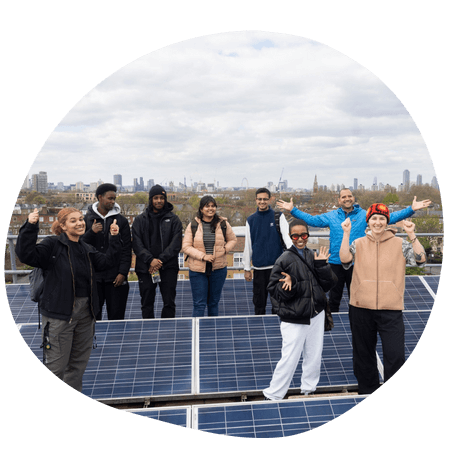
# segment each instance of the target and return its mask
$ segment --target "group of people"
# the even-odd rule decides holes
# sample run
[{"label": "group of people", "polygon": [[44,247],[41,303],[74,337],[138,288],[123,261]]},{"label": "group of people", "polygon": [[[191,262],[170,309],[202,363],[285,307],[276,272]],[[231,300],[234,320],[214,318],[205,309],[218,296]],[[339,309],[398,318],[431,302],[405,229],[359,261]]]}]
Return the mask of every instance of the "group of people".
[{"label": "group of people", "polygon": [[[376,353],[377,335],[381,337],[384,366],[384,382],[393,376],[405,361],[405,332],[402,313],[405,284],[405,265],[423,266],[426,261],[425,251],[415,235],[415,224],[407,219],[416,211],[430,206],[431,200],[417,201],[415,196],[411,206],[401,211],[391,213],[385,204],[375,203],[366,211],[357,204],[350,189],[342,189],[339,194],[339,209],[313,216],[296,208],[292,202],[278,201],[276,206],[289,212],[294,218],[289,224],[289,235],[293,243],[289,249],[270,259],[267,247],[280,246],[280,239],[272,230],[277,226],[276,213],[269,205],[270,191],[257,190],[258,211],[247,220],[246,236],[250,237],[244,265],[248,282],[252,279],[250,261],[252,249],[256,254],[253,258],[253,300],[261,312],[265,293],[261,293],[260,284],[265,284],[270,295],[273,313],[279,315],[282,340],[281,358],[276,367],[270,385],[263,392],[266,400],[280,400],[286,395],[302,354],[301,393],[307,395],[314,393],[319,382],[327,303],[331,312],[338,312],[345,285],[349,296],[349,318],[352,335],[353,367],[360,394],[370,394],[380,386]],[[314,252],[307,248],[310,226],[330,229],[330,248]],[[387,225],[400,222],[410,241],[395,236],[396,229]],[[280,219],[278,228],[286,230],[286,224]],[[269,281],[260,282],[263,272]],[[271,218],[265,224],[265,214]]]},{"label": "group of people", "polygon": [[190,280],[193,297],[193,315],[198,318],[206,313],[211,316],[218,315],[218,306],[227,270],[226,256],[236,245],[237,239],[229,223],[217,214],[217,205],[213,197],[207,195],[201,199],[196,217],[187,227],[184,238],[182,224],[177,215],[173,213],[173,205],[167,201],[166,191],[158,184],[150,189],[148,207],[136,218],[131,228],[116,201],[117,186],[105,182],[96,191],[97,202],[90,206],[85,216],[75,208],[62,208],[51,229],[54,235],[39,241],[39,212],[35,208],[19,231],[15,252],[23,263],[44,270],[44,288],[39,304],[42,317],[44,363],[53,373],[77,390],[82,391],[82,378],[88,362],[93,344],[96,320],[101,320],[105,301],[108,320],[123,320],[129,292],[128,275],[132,262],[132,249],[136,257],[135,268],[138,279],[143,319],[154,318],[154,307],[157,285],[160,290],[163,302],[161,318],[175,318],[176,287],[179,269],[179,254],[182,248],[189,261]]},{"label": "group of people", "polygon": [[[289,212],[295,218],[289,224],[284,214],[271,208],[271,191],[262,187],[256,191],[257,211],[246,220],[244,262],[245,280],[253,282],[253,299],[255,314],[265,314],[268,294],[272,303],[272,313],[281,317],[282,357],[276,367],[270,387],[264,390],[265,397],[270,400],[281,399],[285,396],[300,358],[303,353],[301,391],[306,394],[314,392],[319,379],[324,330],[325,309],[328,301],[332,311],[338,311],[345,284],[350,294],[350,317],[354,354],[354,370],[361,393],[371,393],[379,384],[374,374],[376,336],[378,331],[382,339],[385,363],[385,380],[399,368],[404,360],[404,343],[402,351],[402,318],[405,264],[425,264],[425,253],[415,237],[413,222],[403,222],[411,243],[397,237],[385,226],[409,218],[416,210],[427,207],[431,201],[417,202],[415,197],[411,207],[392,214],[385,205],[375,204],[367,212],[357,205],[350,190],[344,188],[339,195],[340,209],[314,217],[295,208],[292,202],[277,201],[277,206]],[[96,193],[97,202],[90,206],[85,217],[75,208],[64,208],[51,228],[54,235],[37,243],[39,231],[39,213],[35,209],[20,230],[15,251],[22,262],[44,270],[44,290],[40,304],[43,328],[44,362],[51,371],[71,386],[81,391],[82,379],[92,348],[96,320],[100,320],[105,301],[109,321],[124,319],[129,290],[128,277],[134,251],[143,318],[153,318],[157,285],[163,301],[162,318],[175,318],[175,303],[180,251],[187,257],[193,302],[193,317],[217,316],[220,297],[227,274],[227,255],[236,245],[237,239],[228,221],[218,215],[216,200],[208,195],[201,198],[197,214],[183,233],[182,223],[175,213],[163,187],[156,185],[150,189],[148,207],[134,221],[131,227],[116,202],[117,186],[107,183],[99,186]],[[330,227],[330,254],[325,247],[316,252],[307,247],[309,232],[308,226]],[[367,225],[370,231],[365,235]]]}]

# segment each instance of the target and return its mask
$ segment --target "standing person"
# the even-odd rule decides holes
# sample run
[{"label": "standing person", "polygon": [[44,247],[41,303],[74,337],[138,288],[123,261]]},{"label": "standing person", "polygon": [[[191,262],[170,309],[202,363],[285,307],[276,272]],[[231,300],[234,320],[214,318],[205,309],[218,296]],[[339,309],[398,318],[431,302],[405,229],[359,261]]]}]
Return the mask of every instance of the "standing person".
[{"label": "standing person", "polygon": [[[338,278],[338,282],[330,292],[329,297],[330,310],[338,313],[345,284],[347,291],[350,297],[350,287],[352,275],[352,268],[346,271],[342,267],[339,255],[340,246],[342,241],[343,233],[341,225],[347,218],[350,218],[352,225],[350,240],[354,240],[365,235],[366,223],[366,213],[368,212],[355,203],[355,198],[349,188],[340,190],[338,202],[341,208],[319,215],[313,216],[297,209],[293,204],[292,198],[289,204],[281,200],[277,201],[278,206],[290,212],[293,217],[304,220],[310,226],[330,229],[330,257],[329,261],[332,268]],[[428,207],[431,203],[430,199],[418,202],[415,196],[412,205],[407,208],[397,212],[393,212],[390,216],[390,223],[393,224],[403,220],[413,215],[415,211]]]},{"label": "standing person", "polygon": [[182,222],[173,212],[173,205],[167,201],[166,191],[159,185],[155,185],[149,191],[149,204],[145,211],[134,219],[132,227],[132,244],[136,259],[136,272],[138,276],[141,299],[142,318],[154,318],[154,306],[157,284],[159,286],[163,302],[161,318],[174,318],[176,310],[175,302],[177,279],[179,270],[178,255],[180,251],[182,242]]},{"label": "standing person", "polygon": [[386,229],[390,216],[388,208],[383,204],[375,203],[368,209],[366,217],[369,229],[367,236],[357,239],[350,245],[352,223],[349,218],[342,223],[343,237],[340,252],[340,256],[344,269],[354,263],[349,310],[349,317],[352,334],[353,358],[354,372],[358,382],[358,394],[370,394],[379,387],[379,379],[376,354],[377,332],[380,336],[383,352],[384,378],[385,382],[395,374],[405,361],[405,330],[402,311],[404,306],[405,272],[406,264],[423,266],[426,261],[425,251],[415,235],[415,224],[410,221],[403,221],[403,227],[411,242],[395,236],[396,230]]},{"label": "standing person", "polygon": [[237,243],[237,239],[229,223],[223,218],[216,214],[217,206],[215,199],[211,196],[205,196],[201,198],[197,214],[193,221],[187,226],[183,240],[182,251],[188,257],[190,282],[193,300],[193,317],[203,317],[207,306],[209,316],[218,316],[218,306],[222,290],[227,274],[227,265],[226,254],[230,252]]},{"label": "standing person", "polygon": [[245,280],[249,282],[253,280],[253,300],[255,311],[255,315],[264,315],[266,311],[266,306],[268,294],[267,287],[273,265],[284,249],[289,248],[292,244],[289,234],[289,227],[284,214],[273,210],[270,205],[271,199],[271,195],[269,190],[265,188],[261,188],[256,191],[256,199],[257,211],[247,218],[245,232],[245,243],[243,259],[245,275]]},{"label": "standing person", "polygon": [[317,254],[306,247],[309,235],[307,223],[297,219],[290,222],[290,235],[293,245],[278,258],[273,267],[268,287],[275,312],[280,318],[280,327],[282,338],[282,356],[276,367],[269,387],[263,391],[265,398],[269,400],[279,400],[283,399],[288,390],[303,352],[301,387],[301,393],[308,395],[314,392],[319,381],[325,322],[326,292],[336,283],[336,277],[327,261],[329,256],[327,249],[323,246]]},{"label": "standing person", "polygon": [[44,363],[49,370],[73,388],[81,392],[82,388],[82,380],[92,349],[95,324],[95,318],[99,310],[95,272],[105,270],[113,266],[121,250],[121,244],[118,227],[115,220],[110,227],[110,245],[105,255],[80,239],[85,231],[85,223],[82,213],[74,208],[64,208],[58,214],[57,220],[52,227],[52,231],[56,236],[47,237],[42,242],[37,243],[39,231],[39,213],[37,209],[28,216],[28,220],[20,229],[16,247],[16,253],[22,263],[44,269],[44,287],[39,304],[42,317],[43,333]]},{"label": "standing person", "polygon": [[106,253],[109,246],[109,237],[107,231],[115,219],[119,227],[122,244],[122,251],[114,267],[106,271],[96,272],[97,287],[100,305],[100,311],[96,318],[101,321],[103,306],[106,299],[107,316],[109,320],[124,320],[129,290],[128,275],[130,269],[132,248],[130,227],[127,219],[121,213],[121,208],[116,202],[116,185],[105,183],[98,187],[95,194],[98,201],[89,207],[85,216],[86,232],[82,239],[93,246],[102,253]]}]

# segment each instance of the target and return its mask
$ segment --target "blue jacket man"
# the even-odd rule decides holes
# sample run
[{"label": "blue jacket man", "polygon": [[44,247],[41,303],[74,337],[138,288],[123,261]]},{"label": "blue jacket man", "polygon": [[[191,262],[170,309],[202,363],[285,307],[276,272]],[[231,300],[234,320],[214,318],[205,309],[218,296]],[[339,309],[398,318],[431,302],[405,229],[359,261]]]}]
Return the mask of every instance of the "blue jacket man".
[{"label": "blue jacket man", "polygon": [[[355,199],[350,189],[342,189],[339,194],[339,209],[322,214],[313,216],[294,207],[292,199],[289,203],[282,200],[277,201],[277,206],[289,211],[293,217],[303,220],[311,227],[330,228],[330,255],[329,262],[334,272],[338,278],[338,283],[330,290],[329,299],[330,308],[332,312],[338,312],[343,292],[344,285],[346,285],[349,296],[352,273],[352,269],[344,270],[339,256],[339,252],[343,236],[343,232],[341,224],[349,217],[352,225],[350,240],[352,242],[356,239],[365,236],[367,211],[363,209],[355,203]],[[390,225],[403,220],[413,215],[415,211],[428,207],[431,203],[430,199],[418,202],[415,196],[412,205],[400,211],[391,213],[390,216]]]}]

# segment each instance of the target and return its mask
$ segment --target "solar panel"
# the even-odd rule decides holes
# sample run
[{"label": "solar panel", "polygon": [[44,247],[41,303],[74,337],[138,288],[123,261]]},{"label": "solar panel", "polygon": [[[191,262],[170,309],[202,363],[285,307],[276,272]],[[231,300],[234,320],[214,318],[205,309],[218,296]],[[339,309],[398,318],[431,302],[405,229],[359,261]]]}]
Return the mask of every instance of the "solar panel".
[{"label": "solar panel", "polygon": [[152,408],[135,409],[127,410],[126,411],[145,417],[149,418],[184,427],[191,428],[191,406],[184,406],[182,407],[174,407]]},{"label": "solar panel", "polygon": [[[248,316],[250,317],[206,318],[198,321],[199,346],[197,363],[199,376],[197,390],[200,393],[262,390],[269,385],[276,365],[280,358],[282,342],[278,316]],[[356,381],[353,374],[351,340],[347,314],[338,312],[335,316],[335,328],[330,332],[325,333],[321,373],[320,386],[332,386],[355,385]],[[300,388],[301,382],[301,361],[292,380],[291,389]]]},{"label": "solar panel", "polygon": [[294,401],[293,400],[278,402],[270,401],[208,406],[193,406],[193,428],[199,430],[228,436],[262,438],[286,437],[314,429],[340,416],[361,402],[366,397],[362,396],[350,396],[348,397],[332,397],[324,399],[317,398]]},{"label": "solar panel", "polygon": [[[188,394],[192,392],[192,319],[165,319],[163,320],[114,321],[98,322],[96,326],[97,349],[93,350],[83,378],[83,394],[95,399],[111,399],[158,395]],[[21,325],[20,330],[23,337],[36,356],[42,360],[42,350],[39,349],[41,341],[40,332],[35,325]]]},{"label": "solar panel", "polygon": [[435,275],[433,276],[424,276],[420,277],[421,280],[428,289],[430,291],[435,295],[437,294],[439,285],[440,277],[439,275]]},{"label": "solar panel", "polygon": [[[227,393],[253,391],[261,391],[269,385],[276,365],[281,356],[281,335],[278,316],[245,316],[192,319],[173,319],[99,322],[96,329],[97,349],[93,351],[83,380],[83,393],[96,399],[128,398],[157,395]],[[333,330],[325,333],[319,387],[353,386],[357,384],[353,372],[351,334],[347,313],[336,313],[334,317],[335,326]],[[406,353],[408,357],[414,349],[423,332],[429,316],[429,311],[417,312],[404,312],[406,331]],[[41,342],[40,333],[35,325],[21,325],[21,332],[26,342],[40,359],[42,352],[39,348]],[[299,389],[301,384],[301,359],[291,384],[290,389]],[[198,329],[193,335],[193,323],[197,324]],[[382,354],[380,344],[378,350],[382,362]]]},{"label": "solar panel", "polygon": [[[252,284],[241,279],[229,279],[225,282],[219,307],[219,316],[245,316],[254,314],[254,308],[252,300]],[[437,290],[440,276],[427,277],[409,276],[406,278],[405,301],[405,310],[417,310],[432,309],[434,302],[434,294]],[[8,300],[15,323],[38,323],[37,305],[30,300],[28,284],[6,285]],[[180,280],[177,285],[176,310],[176,318],[192,317],[192,297],[189,280]],[[130,288],[125,316],[126,320],[142,319],[138,282],[130,282]],[[160,318],[162,306],[162,299],[158,289],[155,304],[155,317]],[[348,296],[345,288],[339,311],[348,312]],[[266,314],[271,314],[271,302],[268,298],[266,309]],[[103,320],[107,319],[105,306],[103,313]]]}]

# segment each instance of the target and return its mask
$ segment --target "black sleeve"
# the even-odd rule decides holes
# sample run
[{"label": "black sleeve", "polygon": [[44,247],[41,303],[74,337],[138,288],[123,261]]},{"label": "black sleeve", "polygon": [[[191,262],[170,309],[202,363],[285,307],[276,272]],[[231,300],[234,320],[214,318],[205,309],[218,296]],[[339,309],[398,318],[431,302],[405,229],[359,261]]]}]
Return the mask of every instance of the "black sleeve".
[{"label": "black sleeve", "polygon": [[[299,289],[301,288],[301,284],[298,281],[293,274],[294,271],[292,269],[293,263],[287,264],[283,259],[279,258],[276,262],[272,269],[269,282],[267,287],[270,294],[272,298],[278,301],[288,302],[293,300],[299,296]],[[283,282],[278,281],[284,277],[281,272],[287,273],[291,276],[292,282],[292,286],[291,290],[282,290]]]},{"label": "black sleeve", "polygon": [[331,268],[330,264],[323,260],[314,260],[314,266],[317,277],[318,275],[318,280],[320,285],[325,292],[328,292],[338,281],[337,277]]},{"label": "black sleeve", "polygon": [[127,276],[131,266],[131,259],[132,247],[130,226],[129,225],[128,220],[125,219],[121,225],[119,233],[120,233],[122,244],[122,248],[119,269],[119,273],[123,275]]},{"label": "black sleeve", "polygon": [[135,218],[132,227],[132,247],[137,259],[141,261],[148,266],[149,266],[154,257],[146,247],[145,249],[143,238],[143,229],[142,218],[139,216]]},{"label": "black sleeve", "polygon": [[182,223],[178,216],[174,215],[174,219],[172,225],[172,236],[171,241],[167,247],[164,250],[158,258],[164,263],[175,258],[178,258],[178,255],[182,247],[182,238],[183,230]]},{"label": "black sleeve", "polygon": [[39,231],[39,224],[32,224],[27,221],[20,229],[15,248],[16,255],[22,263],[34,267],[38,267],[44,269],[46,269],[50,263],[50,260],[54,243],[52,238],[47,238],[38,244],[37,242]]}]

